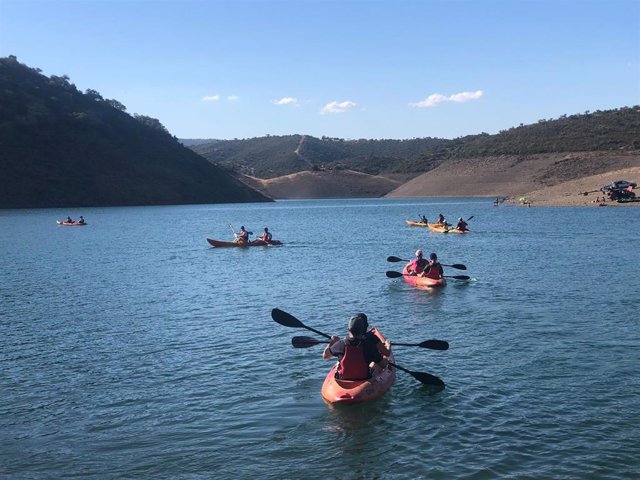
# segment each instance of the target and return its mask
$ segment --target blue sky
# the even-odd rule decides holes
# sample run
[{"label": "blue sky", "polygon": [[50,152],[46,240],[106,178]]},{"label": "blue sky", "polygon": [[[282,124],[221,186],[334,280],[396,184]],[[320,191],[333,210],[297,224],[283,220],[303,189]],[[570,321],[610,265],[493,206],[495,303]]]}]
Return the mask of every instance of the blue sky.
[{"label": "blue sky", "polygon": [[156,117],[179,138],[246,138],[267,135],[303,134],[347,138],[373,138],[456,137],[483,132],[490,133],[559,116],[640,104],[640,0],[432,1],[184,1],[166,0],[64,1],[0,0],[0,56],[16,55],[19,62],[42,69],[45,75],[67,75],[80,90],[93,89],[124,104],[129,112]]}]

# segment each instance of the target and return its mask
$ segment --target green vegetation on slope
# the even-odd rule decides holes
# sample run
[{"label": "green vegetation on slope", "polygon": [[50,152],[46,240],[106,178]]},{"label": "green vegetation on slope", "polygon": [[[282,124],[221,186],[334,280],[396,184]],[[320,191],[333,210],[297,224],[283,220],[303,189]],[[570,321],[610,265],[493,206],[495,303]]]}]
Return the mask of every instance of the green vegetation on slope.
[{"label": "green vegetation on slope", "polygon": [[562,117],[555,120],[541,120],[535,124],[518,126],[494,135],[484,133],[454,139],[420,138],[405,140],[349,140],[325,137],[319,138],[298,135],[261,137],[242,140],[218,140],[191,147],[211,161],[243,173],[263,178],[271,178],[307,170],[330,169],[350,169],[370,174],[401,173],[426,173],[449,159],[476,158],[505,155],[528,155],[545,153],[635,150],[640,149],[640,107],[635,106]]},{"label": "green vegetation on slope", "polygon": [[0,58],[0,170],[0,208],[175,204],[263,201],[268,199],[185,147],[172,137],[157,119],[141,115],[130,116],[123,105],[116,100],[105,99],[95,90],[78,91],[66,76],[43,76],[40,71],[20,64],[14,56]]}]

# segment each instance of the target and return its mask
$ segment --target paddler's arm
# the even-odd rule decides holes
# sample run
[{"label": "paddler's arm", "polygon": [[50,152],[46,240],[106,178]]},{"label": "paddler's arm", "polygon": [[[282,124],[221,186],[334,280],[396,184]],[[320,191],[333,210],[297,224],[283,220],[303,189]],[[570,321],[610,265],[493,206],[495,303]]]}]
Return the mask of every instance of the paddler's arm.
[{"label": "paddler's arm", "polygon": [[385,356],[389,356],[391,352],[391,342],[387,339],[384,344],[380,342],[377,345],[378,350],[381,354]]},{"label": "paddler's arm", "polygon": [[323,359],[330,359],[334,357],[334,355],[331,351],[331,347],[341,339],[339,337],[334,335],[335,336],[332,336],[330,341],[328,345],[325,348],[323,352]]}]

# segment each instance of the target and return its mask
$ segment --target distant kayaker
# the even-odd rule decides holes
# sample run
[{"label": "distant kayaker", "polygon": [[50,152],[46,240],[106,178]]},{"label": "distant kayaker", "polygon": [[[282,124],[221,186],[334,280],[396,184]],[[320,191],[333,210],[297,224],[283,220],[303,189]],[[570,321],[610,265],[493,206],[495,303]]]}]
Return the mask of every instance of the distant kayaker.
[{"label": "distant kayaker", "polygon": [[267,243],[270,243],[272,240],[272,235],[269,231],[267,227],[266,228],[265,226],[264,231],[260,237],[257,237],[261,240]]},{"label": "distant kayaker", "polygon": [[430,253],[430,259],[428,264],[420,276],[438,280],[443,278],[444,272],[442,266],[438,261],[436,253]]},{"label": "distant kayaker", "polygon": [[[330,341],[323,351],[323,359],[339,358],[339,365],[337,371],[337,378],[345,380],[361,380],[370,378],[371,374],[370,367],[372,363],[378,368],[383,369],[387,366],[387,360],[383,358],[380,351],[367,334],[367,325],[366,314],[356,314],[350,320],[348,326],[348,336],[343,340],[336,336],[332,336]],[[390,352],[390,342],[388,340],[383,347]]]},{"label": "distant kayaker", "polygon": [[428,223],[428,220],[426,216],[424,215],[420,215],[420,222],[425,223],[425,224]]},{"label": "distant kayaker", "polygon": [[411,275],[418,275],[422,273],[428,264],[427,260],[423,258],[423,254],[422,250],[417,250],[415,253],[415,258],[410,263],[406,271]]},{"label": "distant kayaker", "polygon": [[78,219],[78,223],[83,224],[85,223],[85,218],[84,220],[83,216],[80,216],[79,221]]},{"label": "distant kayaker", "polygon": [[448,226],[448,225],[445,218],[442,213],[440,213],[437,220],[437,223],[443,226]]},{"label": "distant kayaker", "polygon": [[240,231],[235,233],[236,241],[239,243],[248,243],[249,241],[249,236],[253,234],[253,232],[246,231],[244,226],[240,226]]},{"label": "distant kayaker", "polygon": [[468,224],[464,221],[462,217],[460,217],[459,219],[458,217],[458,222],[455,228],[461,231],[467,231],[467,228]]},{"label": "distant kayaker", "polygon": [[74,222],[69,215],[65,221],[67,223],[74,223]]}]

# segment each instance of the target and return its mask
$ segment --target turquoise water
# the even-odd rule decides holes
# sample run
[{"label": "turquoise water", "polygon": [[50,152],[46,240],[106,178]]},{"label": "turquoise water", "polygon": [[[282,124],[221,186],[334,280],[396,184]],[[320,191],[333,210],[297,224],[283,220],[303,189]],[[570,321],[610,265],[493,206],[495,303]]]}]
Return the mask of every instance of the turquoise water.
[{"label": "turquoise water", "polygon": [[[544,208],[492,207],[491,200],[372,200],[286,201],[264,204],[0,211],[0,478],[459,478],[640,478],[640,379],[639,276],[640,208]],[[293,350],[290,337],[314,333],[275,324],[269,314],[277,306],[324,333],[344,335],[349,316],[363,310],[391,341],[414,343],[433,338],[447,340],[452,347],[445,352],[406,347],[395,348],[397,364],[443,378],[448,388],[435,394],[402,371],[392,389],[375,404],[333,409],[322,401],[319,390],[330,363],[321,359],[322,346]],[[417,248],[437,252],[443,263],[464,263],[468,271],[445,269],[446,275],[470,274],[471,282],[451,281],[443,291],[422,291],[384,275],[387,270],[400,271],[402,264],[385,262],[388,255],[410,258]],[[286,246],[244,249],[213,249],[205,238],[231,239],[229,223],[259,232],[266,224]],[[433,219],[440,211],[450,218],[473,216],[470,235],[445,235],[405,226],[404,220],[424,214]],[[54,220],[83,214],[88,227],[57,227]]]}]

